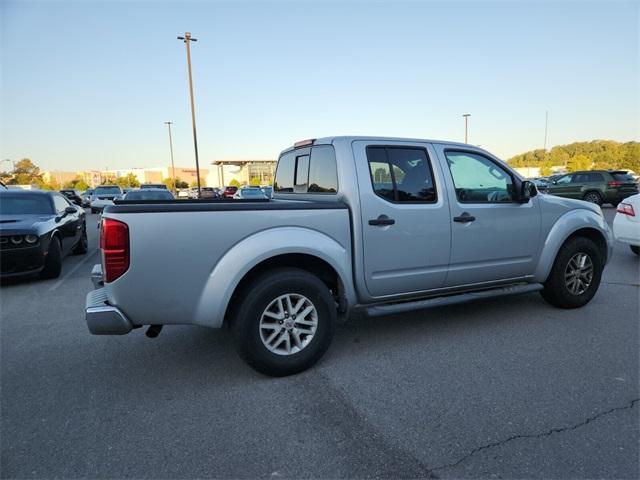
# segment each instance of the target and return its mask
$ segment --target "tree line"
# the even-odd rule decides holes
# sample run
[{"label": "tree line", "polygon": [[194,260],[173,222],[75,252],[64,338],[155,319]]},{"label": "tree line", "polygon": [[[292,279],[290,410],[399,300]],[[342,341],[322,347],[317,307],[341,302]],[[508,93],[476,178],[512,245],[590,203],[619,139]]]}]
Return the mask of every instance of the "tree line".
[{"label": "tree line", "polygon": [[640,142],[633,141],[624,143],[608,140],[595,140],[587,142],[576,142],[566,145],[553,146],[548,152],[543,149],[532,150],[515,156],[507,160],[512,167],[537,167],[541,169],[541,175],[546,176],[552,174],[552,167],[562,166],[569,172],[582,170],[599,169],[607,170],[612,169],[631,170],[640,174]]}]

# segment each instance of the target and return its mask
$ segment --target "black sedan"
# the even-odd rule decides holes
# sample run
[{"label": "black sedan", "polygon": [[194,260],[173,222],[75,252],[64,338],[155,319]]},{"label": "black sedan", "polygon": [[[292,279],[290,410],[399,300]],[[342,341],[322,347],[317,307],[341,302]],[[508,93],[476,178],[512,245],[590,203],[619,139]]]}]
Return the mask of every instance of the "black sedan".
[{"label": "black sedan", "polygon": [[84,209],[73,206],[64,196],[57,192],[22,190],[0,190],[0,278],[38,273],[43,278],[57,278],[61,272],[63,258],[69,254],[86,254],[88,247]]}]

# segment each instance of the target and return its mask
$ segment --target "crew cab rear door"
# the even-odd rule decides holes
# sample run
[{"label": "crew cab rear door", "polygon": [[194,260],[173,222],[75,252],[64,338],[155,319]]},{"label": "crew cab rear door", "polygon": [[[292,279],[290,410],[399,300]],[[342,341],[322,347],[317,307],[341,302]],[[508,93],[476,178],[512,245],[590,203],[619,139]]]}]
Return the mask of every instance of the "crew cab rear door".
[{"label": "crew cab rear door", "polygon": [[355,246],[363,249],[363,265],[365,282],[368,293],[374,297],[399,295],[439,288],[444,284],[448,265],[451,236],[450,214],[444,189],[444,182],[439,168],[435,168],[434,152],[429,144],[398,141],[373,141],[359,140],[352,143],[356,164],[361,210],[362,245]]}]

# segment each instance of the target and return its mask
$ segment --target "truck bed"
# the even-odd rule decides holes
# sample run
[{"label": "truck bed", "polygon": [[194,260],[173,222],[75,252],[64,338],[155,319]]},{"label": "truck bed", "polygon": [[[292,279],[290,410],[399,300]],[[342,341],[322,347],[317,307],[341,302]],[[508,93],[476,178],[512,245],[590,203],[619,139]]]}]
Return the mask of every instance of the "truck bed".
[{"label": "truck bed", "polygon": [[188,323],[214,327],[220,326],[224,314],[219,308],[229,294],[229,290],[254,266],[264,259],[282,253],[307,253],[317,249],[319,245],[327,251],[327,260],[338,258],[341,264],[337,266],[351,277],[351,228],[348,207],[343,202],[270,200],[262,201],[199,200],[189,201],[148,201],[120,202],[106,208],[103,216],[124,222],[128,225],[130,246],[130,269],[112,283],[104,286],[108,305],[117,305],[134,325],[151,324],[181,324]]}]

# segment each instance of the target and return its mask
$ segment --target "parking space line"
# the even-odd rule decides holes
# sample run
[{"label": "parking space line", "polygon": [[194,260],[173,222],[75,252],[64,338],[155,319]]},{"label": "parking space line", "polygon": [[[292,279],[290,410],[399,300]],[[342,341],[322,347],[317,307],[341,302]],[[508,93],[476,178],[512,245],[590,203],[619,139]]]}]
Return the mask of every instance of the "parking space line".
[{"label": "parking space line", "polygon": [[95,248],[92,252],[88,253],[86,257],[76,265],[60,279],[48,289],[49,292],[54,291],[67,279],[89,260],[93,257],[95,253],[97,253],[99,249]]}]

